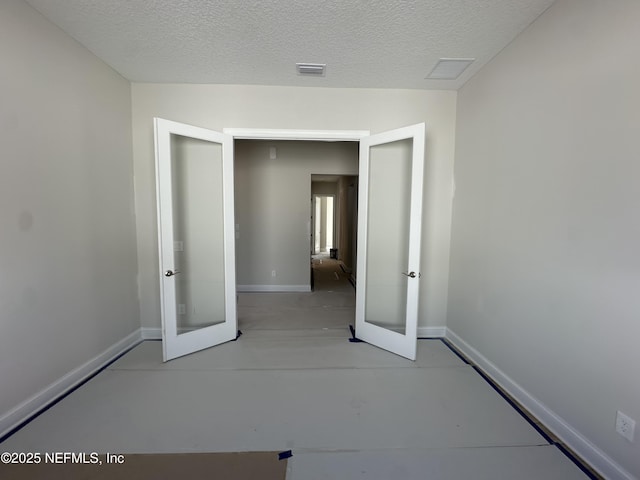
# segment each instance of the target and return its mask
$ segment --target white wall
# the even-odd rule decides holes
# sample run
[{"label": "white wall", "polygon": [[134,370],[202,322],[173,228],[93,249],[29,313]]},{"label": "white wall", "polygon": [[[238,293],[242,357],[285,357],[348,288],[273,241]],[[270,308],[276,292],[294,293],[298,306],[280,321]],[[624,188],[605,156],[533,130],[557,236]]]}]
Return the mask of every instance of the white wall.
[{"label": "white wall", "polygon": [[[358,148],[355,142],[345,142],[251,141],[235,141],[235,171],[236,223],[239,227],[239,238],[236,243],[237,284],[243,286],[274,286],[294,286],[310,288],[310,256],[311,174],[357,174],[358,164]],[[276,159],[270,159],[270,148],[276,148]],[[275,269],[276,277],[271,275]]]},{"label": "white wall", "polygon": [[558,430],[588,455],[595,465],[613,478],[623,476],[599,451],[640,478],[640,430],[633,445],[613,430],[618,408],[640,422],[640,254],[640,189],[637,182],[640,177],[640,3],[634,0],[560,0],[460,90],[458,102],[455,176],[457,188],[454,204],[448,327],[575,431]]},{"label": "white wall", "polygon": [[451,207],[451,192],[455,129],[456,92],[442,91],[306,88],[250,86],[203,85],[132,84],[134,163],[142,324],[146,327],[160,327],[154,169],[152,119],[156,116],[221,131],[224,127],[369,130],[373,133],[426,121],[427,127],[421,293],[419,320],[421,326],[444,326],[446,317]]},{"label": "white wall", "polygon": [[133,197],[130,84],[30,7],[18,0],[3,0],[0,4],[0,142],[2,148],[0,182],[0,406],[0,432],[8,426],[10,410],[139,328],[136,276],[137,268]]}]

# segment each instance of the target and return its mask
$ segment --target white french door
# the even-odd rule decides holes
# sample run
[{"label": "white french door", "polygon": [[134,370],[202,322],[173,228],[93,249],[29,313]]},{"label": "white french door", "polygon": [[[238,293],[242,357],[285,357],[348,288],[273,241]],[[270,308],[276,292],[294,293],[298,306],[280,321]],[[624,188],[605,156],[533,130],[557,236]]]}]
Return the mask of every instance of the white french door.
[{"label": "white french door", "polygon": [[165,361],[234,339],[237,335],[233,171],[233,136],[164,119],[154,118],[155,137],[156,183],[158,210],[160,282],[163,348],[163,357]]},{"label": "white french door", "polygon": [[416,358],[418,303],[420,274],[420,256],[425,125],[419,124],[362,138],[360,143],[357,275],[356,310],[356,336],[362,340],[412,360]]},{"label": "white french door", "polygon": [[[233,173],[233,136],[156,117],[154,121],[155,135],[163,341],[164,361],[235,339],[237,334]],[[360,132],[348,132],[348,139],[360,141],[358,216],[356,318],[356,334],[362,340],[412,360],[416,357],[421,225],[425,124],[419,124],[370,136]],[[247,135],[246,131],[240,138],[264,138],[300,140],[343,139],[343,132],[269,130]]]}]

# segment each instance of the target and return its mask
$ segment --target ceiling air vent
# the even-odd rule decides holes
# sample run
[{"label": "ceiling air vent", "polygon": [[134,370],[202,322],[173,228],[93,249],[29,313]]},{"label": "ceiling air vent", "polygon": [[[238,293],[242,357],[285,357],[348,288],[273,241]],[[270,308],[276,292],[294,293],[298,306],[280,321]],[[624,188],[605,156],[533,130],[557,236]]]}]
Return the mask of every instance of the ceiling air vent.
[{"label": "ceiling air vent", "polygon": [[305,76],[310,76],[321,77],[325,76],[326,64],[304,63],[297,63],[296,68],[298,75]]},{"label": "ceiling air vent", "polygon": [[475,59],[473,58],[441,58],[430,73],[426,78],[430,79],[453,80],[458,78],[464,71]]}]

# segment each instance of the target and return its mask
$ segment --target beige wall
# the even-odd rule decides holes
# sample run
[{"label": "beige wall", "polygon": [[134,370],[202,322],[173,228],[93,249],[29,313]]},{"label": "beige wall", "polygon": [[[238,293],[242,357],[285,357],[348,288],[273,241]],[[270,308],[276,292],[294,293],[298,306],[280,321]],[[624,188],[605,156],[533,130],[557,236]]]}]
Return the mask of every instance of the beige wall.
[{"label": "beige wall", "polygon": [[140,327],[136,280],[137,268],[133,197],[130,84],[22,1],[4,0],[0,4],[0,144],[2,148],[0,183],[0,433],[10,420],[9,411]]},{"label": "beige wall", "polygon": [[638,46],[639,4],[633,0],[560,0],[462,89],[458,107],[456,173],[457,187],[449,284],[449,235],[456,112],[456,92],[198,85],[131,85],[20,0],[0,2],[0,52],[3,74],[0,78],[0,140],[3,150],[0,202],[2,237],[0,384],[5,386],[0,397],[0,421],[12,409],[139,327],[137,287],[141,298],[140,314],[143,326],[160,326],[159,307],[152,118],[158,116],[218,130],[230,127],[386,130],[419,122],[427,123],[420,326],[444,326],[447,315],[447,288],[450,284],[448,326],[604,455],[590,460],[614,477],[605,455],[639,477],[638,442],[629,443],[613,431],[617,408],[640,420],[640,384],[637,380],[640,297],[637,247],[640,243],[637,134],[640,117]]},{"label": "beige wall", "polygon": [[156,116],[220,131],[225,128],[341,129],[354,130],[369,130],[374,133],[426,121],[427,128],[422,257],[421,301],[419,313],[419,326],[444,326],[446,316],[451,208],[451,195],[454,143],[456,92],[446,91],[304,88],[252,86],[132,84],[134,159],[141,309],[142,324],[146,327],[160,327],[159,292],[152,119]]},{"label": "beige wall", "polygon": [[459,91],[455,175],[457,190],[454,204],[448,326],[559,418],[597,450],[584,449],[594,463],[614,478],[623,478],[598,451],[640,478],[640,432],[636,430],[636,443],[630,443],[613,430],[617,409],[640,421],[639,345],[640,331],[640,213],[640,145],[637,138],[640,131],[640,3],[634,0],[560,0]]},{"label": "beige wall", "polygon": [[[239,237],[236,244],[237,285],[242,286],[294,286],[310,288],[311,174],[356,174],[358,166],[358,151],[356,142],[346,142],[250,141],[235,141],[235,171],[236,223],[239,227]],[[270,159],[270,148],[276,148],[276,159]],[[272,277],[272,271],[276,271],[276,276]]]},{"label": "beige wall", "polygon": [[355,274],[354,268],[356,256],[356,250],[354,246],[357,239],[357,203],[356,201],[358,178],[357,176],[341,176],[338,182],[338,188],[339,222],[337,230],[338,258],[342,261],[348,272]]},{"label": "beige wall", "polygon": [[[322,195],[337,195],[338,187],[337,180],[332,182],[320,181],[316,182],[312,182],[312,193]],[[357,148],[353,152],[353,157],[355,168],[354,172],[357,173],[358,157],[358,153]]]}]

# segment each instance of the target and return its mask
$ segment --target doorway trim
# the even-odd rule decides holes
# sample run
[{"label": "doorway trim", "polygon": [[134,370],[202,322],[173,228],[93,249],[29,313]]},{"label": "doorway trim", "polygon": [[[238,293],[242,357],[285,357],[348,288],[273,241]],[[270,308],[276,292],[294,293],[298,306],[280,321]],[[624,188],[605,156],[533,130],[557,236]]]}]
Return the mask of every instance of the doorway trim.
[{"label": "doorway trim", "polygon": [[[222,129],[223,133],[231,136],[234,140],[272,140],[297,141],[358,142],[363,138],[371,135],[369,130],[324,130],[290,129],[248,128],[240,128],[231,127]],[[310,291],[311,285],[307,288],[301,289],[297,286],[291,286],[287,285],[279,286],[270,286],[260,285],[252,287],[243,286],[241,291],[245,292],[258,291],[262,292],[266,291],[281,292],[303,291],[306,292]]]},{"label": "doorway trim", "polygon": [[[310,141],[354,141],[362,144],[363,139],[372,136],[369,130],[318,130],[284,129],[232,128],[223,128],[223,133],[231,136],[234,140],[238,139],[255,140],[287,140]],[[375,345],[380,346],[379,340],[384,336],[385,344],[383,348],[411,359],[415,361],[417,334],[408,354],[398,352],[409,346],[407,342],[396,342],[403,335],[399,335],[389,343],[386,334],[380,333],[386,329],[372,325],[367,324],[356,307],[356,328],[360,327],[364,331],[363,339]],[[420,146],[413,145],[413,159],[420,157],[420,162],[424,161],[425,137],[426,124],[422,123],[383,132],[373,136],[384,141],[371,144],[367,147],[410,137],[419,139]],[[409,233],[410,240],[415,243],[414,247],[421,251],[419,230],[412,228]],[[406,319],[411,317],[412,329],[417,333],[417,301]],[[412,191],[415,187],[415,182],[423,178],[423,164],[420,163],[419,176],[413,176]],[[412,203],[418,206],[419,215],[413,215],[418,222],[422,223],[421,200],[420,204]],[[410,288],[412,295],[417,297],[419,285]],[[357,229],[359,239],[362,232],[359,220]],[[358,255],[363,254],[362,250],[358,247]],[[420,184],[420,196],[424,195]],[[362,301],[357,301],[357,305],[364,305]],[[363,158],[361,150],[360,155],[360,162]],[[360,174],[362,178],[362,171],[359,167]],[[412,171],[415,166],[412,162]],[[373,332],[373,336],[369,335]]]},{"label": "doorway trim", "polygon": [[358,141],[362,138],[370,135],[370,131],[366,130],[313,130],[291,129],[275,129],[253,128],[223,128],[223,133],[227,134],[232,136],[234,140],[244,139],[251,140],[288,140],[311,141]]}]

